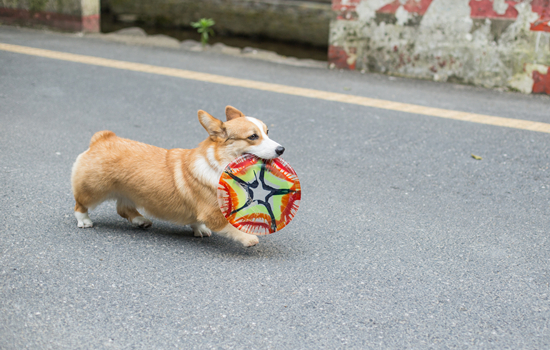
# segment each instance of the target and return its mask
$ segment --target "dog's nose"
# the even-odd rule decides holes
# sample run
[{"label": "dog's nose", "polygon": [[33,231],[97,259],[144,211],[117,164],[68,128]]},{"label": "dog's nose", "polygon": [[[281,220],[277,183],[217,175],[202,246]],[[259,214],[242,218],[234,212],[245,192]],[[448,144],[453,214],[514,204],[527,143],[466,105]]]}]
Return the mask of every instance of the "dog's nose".
[{"label": "dog's nose", "polygon": [[281,146],[278,146],[275,150],[276,154],[279,156],[283,154],[285,150],[285,148]]}]

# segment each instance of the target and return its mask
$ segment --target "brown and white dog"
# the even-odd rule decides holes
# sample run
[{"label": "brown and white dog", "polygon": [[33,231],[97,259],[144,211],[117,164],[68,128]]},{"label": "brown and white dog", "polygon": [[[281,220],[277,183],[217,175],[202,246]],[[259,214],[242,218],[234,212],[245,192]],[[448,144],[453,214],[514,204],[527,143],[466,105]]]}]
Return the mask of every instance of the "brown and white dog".
[{"label": "brown and white dog", "polygon": [[213,117],[205,111],[198,111],[199,121],[209,134],[208,138],[202,142],[194,149],[165,149],[118,137],[112,131],[100,131],[93,135],[88,150],[78,156],[73,166],[71,179],[74,196],[76,201],[75,214],[80,228],[92,227],[93,223],[88,215],[88,210],[107,200],[116,200],[117,213],[134,225],[143,228],[151,226],[152,222],[140,214],[136,208],[143,208],[148,215],[183,225],[191,225],[196,237],[210,236],[213,230],[248,247],[259,243],[257,236],[240,231],[227,222],[218,205],[217,196],[218,181],[225,167],[239,155],[250,153],[264,159],[273,159],[285,152],[283,147],[269,138],[267,126],[258,119],[247,117],[234,107],[226,106],[226,123]]}]

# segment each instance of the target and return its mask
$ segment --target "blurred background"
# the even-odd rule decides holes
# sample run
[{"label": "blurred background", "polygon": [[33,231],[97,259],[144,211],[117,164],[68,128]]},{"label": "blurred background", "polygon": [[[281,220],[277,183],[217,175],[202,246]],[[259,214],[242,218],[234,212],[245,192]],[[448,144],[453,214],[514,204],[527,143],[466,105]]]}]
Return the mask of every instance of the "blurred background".
[{"label": "blurred background", "polygon": [[278,54],[286,57],[275,57],[279,62],[288,57],[318,60],[317,66],[437,81],[479,86],[507,91],[516,91],[528,94],[550,94],[550,0],[266,0],[161,0],[157,1],[135,0],[0,0],[0,23],[30,26],[66,31],[98,34],[113,33],[129,27],[140,27],[131,33],[141,35],[166,35],[172,38],[160,38],[174,47],[190,48],[201,39],[201,34],[191,24],[198,21],[213,21],[207,28],[208,38],[202,37],[203,44],[218,44],[231,54],[245,54],[256,49]]}]

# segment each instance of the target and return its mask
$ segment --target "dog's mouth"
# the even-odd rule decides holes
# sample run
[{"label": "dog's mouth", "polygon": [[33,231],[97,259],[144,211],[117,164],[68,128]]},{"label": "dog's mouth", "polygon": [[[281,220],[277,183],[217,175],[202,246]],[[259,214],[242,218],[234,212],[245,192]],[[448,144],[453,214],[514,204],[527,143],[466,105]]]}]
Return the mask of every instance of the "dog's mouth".
[{"label": "dog's mouth", "polygon": [[246,152],[242,154],[244,155],[251,155],[257,158],[264,160],[272,160],[280,157],[284,151],[284,147],[283,150],[282,152],[275,152],[275,154],[271,155],[258,155],[254,153],[250,152]]},{"label": "dog's mouth", "polygon": [[268,139],[269,142],[265,141],[258,145],[253,146],[248,148],[245,153],[249,153],[261,159],[271,160],[277,158],[283,154],[286,149],[279,144]]},{"label": "dog's mouth", "polygon": [[270,158],[261,157],[253,153],[247,152],[243,153],[242,156],[248,157],[252,157],[256,159],[265,160],[270,160]]}]

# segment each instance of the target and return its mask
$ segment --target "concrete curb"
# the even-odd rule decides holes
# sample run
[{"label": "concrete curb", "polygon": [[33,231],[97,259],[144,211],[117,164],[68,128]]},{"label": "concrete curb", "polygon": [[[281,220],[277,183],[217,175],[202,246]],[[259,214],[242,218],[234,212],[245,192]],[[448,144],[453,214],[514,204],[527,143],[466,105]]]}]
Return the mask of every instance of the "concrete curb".
[{"label": "concrete curb", "polygon": [[129,45],[137,45],[181,49],[186,51],[201,52],[209,52],[247,58],[257,59],[282,64],[308,68],[321,68],[326,69],[328,66],[327,62],[319,61],[311,59],[300,59],[293,57],[282,56],[274,52],[250,47],[246,47],[242,49],[228,46],[222,43],[217,43],[213,45],[206,45],[203,47],[201,43],[193,40],[187,40],[180,42],[176,39],[162,34],[156,35],[148,35],[143,29],[136,27],[131,27],[107,34],[97,33],[83,34],[84,37],[93,38],[121,43]]}]

